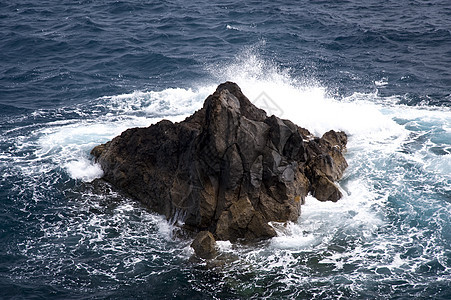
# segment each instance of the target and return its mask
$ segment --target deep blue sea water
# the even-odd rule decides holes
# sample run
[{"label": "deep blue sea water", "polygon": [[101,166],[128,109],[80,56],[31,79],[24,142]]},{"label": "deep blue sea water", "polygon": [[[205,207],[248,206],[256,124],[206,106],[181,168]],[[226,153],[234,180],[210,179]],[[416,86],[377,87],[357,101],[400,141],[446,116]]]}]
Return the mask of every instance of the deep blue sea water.
[{"label": "deep blue sea water", "polygon": [[[451,2],[445,0],[429,1],[351,1],[167,1],[0,1],[0,299],[333,299],[405,299],[418,298],[451,299]],[[255,246],[218,242],[220,257],[211,263],[194,258],[189,238],[182,237],[176,226],[106,186],[92,181],[103,173],[89,155],[90,149],[130,127],[147,126],[165,117],[178,122],[196,110],[219,83],[228,80],[237,82],[249,99],[272,114],[291,120],[319,135],[330,129],[343,130],[350,136],[346,157],[350,166],[340,184],[345,197],[336,203],[322,203],[309,196],[297,224],[273,224],[280,235]],[[266,103],[258,97],[264,92]]]}]

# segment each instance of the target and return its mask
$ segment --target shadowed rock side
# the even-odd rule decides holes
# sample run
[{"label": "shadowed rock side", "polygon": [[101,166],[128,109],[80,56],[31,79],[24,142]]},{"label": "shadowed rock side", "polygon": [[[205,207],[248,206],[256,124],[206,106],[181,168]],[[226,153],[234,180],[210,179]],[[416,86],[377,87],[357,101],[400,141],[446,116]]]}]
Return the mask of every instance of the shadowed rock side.
[{"label": "shadowed rock side", "polygon": [[96,147],[91,152],[104,170],[104,179],[169,219],[183,221],[187,228],[197,231],[210,231],[216,239],[235,241],[240,238],[253,239],[270,238],[276,234],[268,221],[297,221],[301,205],[309,191],[320,201],[337,201],[342,195],[333,182],[340,179],[347,164],[342,154],[348,138],[344,132],[329,131],[320,138],[312,136],[308,130],[299,127],[287,120],[283,120],[274,116],[268,117],[264,111],[254,106],[242,93],[239,87],[230,81],[218,86],[217,90],[205,100],[204,107],[182,122],[174,124],[166,119],[146,128],[130,128],[111,141]]}]

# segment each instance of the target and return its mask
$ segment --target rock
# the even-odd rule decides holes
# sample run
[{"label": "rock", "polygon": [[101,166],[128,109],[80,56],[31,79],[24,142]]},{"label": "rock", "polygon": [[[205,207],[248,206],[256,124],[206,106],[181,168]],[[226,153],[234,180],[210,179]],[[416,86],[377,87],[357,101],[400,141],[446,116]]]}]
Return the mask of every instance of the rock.
[{"label": "rock", "polygon": [[312,187],[312,195],[316,198],[321,201],[327,201],[327,200],[335,202],[341,198],[342,194],[339,190],[337,186],[329,179],[325,176],[318,176],[314,183]]},{"label": "rock", "polygon": [[336,132],[332,130],[331,130],[327,132],[322,136],[322,139],[327,141],[333,147],[338,147],[339,150],[344,150],[346,146],[347,142],[347,135],[343,132]]},{"label": "rock", "polygon": [[208,231],[200,231],[196,236],[194,240],[191,245],[191,246],[194,250],[197,256],[198,256],[205,259],[211,259],[215,257],[217,253],[216,248],[216,242],[214,237],[212,233]]},{"label": "rock", "polygon": [[218,240],[258,239],[274,237],[276,233],[268,223],[272,221],[283,222],[297,220],[306,195],[310,192],[318,199],[336,201],[342,196],[334,182],[340,179],[347,165],[343,153],[347,140],[346,133],[329,131],[321,138],[315,137],[308,131],[288,121],[273,116],[267,117],[264,111],[254,106],[242,93],[235,83],[227,82],[218,86],[217,90],[204,101],[204,107],[180,123],[174,123],[164,120],[145,128],[128,129],[111,141],[96,147],[91,152],[104,171],[104,179],[157,212],[164,215],[170,220],[184,222],[186,228],[195,231],[210,231]]}]

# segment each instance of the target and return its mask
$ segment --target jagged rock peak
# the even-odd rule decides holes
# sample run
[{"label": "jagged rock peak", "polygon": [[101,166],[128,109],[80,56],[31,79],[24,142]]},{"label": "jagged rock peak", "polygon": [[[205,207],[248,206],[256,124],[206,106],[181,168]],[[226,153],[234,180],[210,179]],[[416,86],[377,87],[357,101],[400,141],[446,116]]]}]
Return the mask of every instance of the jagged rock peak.
[{"label": "jagged rock peak", "polygon": [[111,141],[96,147],[91,152],[104,170],[104,179],[157,212],[163,214],[168,218],[184,222],[186,228],[196,231],[210,231],[218,240],[257,239],[273,237],[276,233],[268,222],[296,221],[299,217],[301,205],[309,192],[320,201],[336,201],[343,195],[334,182],[340,179],[347,164],[343,154],[347,140],[346,133],[329,131],[320,138],[314,136],[308,131],[288,121],[273,116],[268,117],[264,111],[254,106],[235,83],[227,82],[218,86],[215,92],[206,99],[202,108],[178,124],[165,120],[145,128],[128,129]]}]

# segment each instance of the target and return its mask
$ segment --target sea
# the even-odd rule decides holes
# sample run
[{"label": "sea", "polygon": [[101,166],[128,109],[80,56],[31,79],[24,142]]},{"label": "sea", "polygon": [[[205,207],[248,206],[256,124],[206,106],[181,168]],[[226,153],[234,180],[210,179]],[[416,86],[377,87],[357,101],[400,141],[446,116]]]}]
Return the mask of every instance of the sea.
[{"label": "sea", "polygon": [[[447,0],[381,0],[226,1],[62,0],[0,0],[0,299],[451,299],[451,2]],[[193,254],[191,239],[172,223],[99,180],[103,173],[89,151],[131,127],[146,127],[166,118],[177,123],[202,107],[204,99],[224,81],[235,81],[250,100],[269,114],[290,120],[319,136],[331,129],[347,132],[349,139],[345,155],[349,166],[339,184],[344,197],[337,202],[321,202],[308,195],[297,223],[272,223],[279,236],[256,243],[219,241],[217,259],[204,261]]]}]

